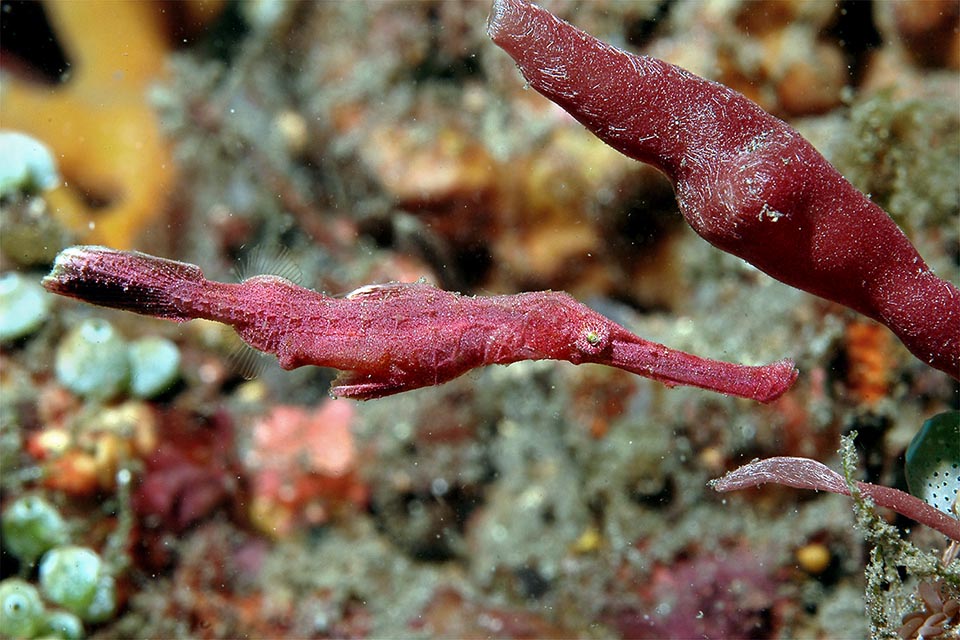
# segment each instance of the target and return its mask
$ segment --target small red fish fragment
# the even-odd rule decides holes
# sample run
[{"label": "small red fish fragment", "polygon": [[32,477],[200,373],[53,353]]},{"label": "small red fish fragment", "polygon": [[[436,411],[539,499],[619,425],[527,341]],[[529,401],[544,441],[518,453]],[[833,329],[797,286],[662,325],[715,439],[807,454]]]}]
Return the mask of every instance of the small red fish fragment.
[{"label": "small red fish fragment", "polygon": [[[755,460],[709,483],[715,491],[724,492],[759,486],[770,482],[801,489],[820,490],[850,496],[851,492],[843,476],[819,462],[808,458],[786,457],[774,457],[762,460]],[[919,498],[894,488],[863,482],[856,482],[859,492],[880,506],[889,508],[913,520],[929,527],[960,543],[960,521],[928,504]]]}]

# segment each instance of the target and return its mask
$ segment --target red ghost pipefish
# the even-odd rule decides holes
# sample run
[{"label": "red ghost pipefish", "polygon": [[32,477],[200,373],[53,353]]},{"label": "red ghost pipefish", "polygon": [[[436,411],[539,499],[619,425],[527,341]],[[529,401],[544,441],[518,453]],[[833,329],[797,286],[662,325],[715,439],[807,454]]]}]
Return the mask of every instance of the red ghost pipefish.
[{"label": "red ghost pipefish", "polygon": [[604,364],[673,385],[689,385],[764,402],[772,401],[788,390],[798,373],[789,359],[765,366],[747,366],[705,359],[644,340],[563,293],[547,291],[484,297],[461,296],[424,283],[375,285],[359,289],[344,297],[330,297],[274,276],[257,276],[235,284],[207,280],[198,266],[134,252],[124,252],[96,246],[78,246],[61,251],[43,285],[52,292],[96,304],[180,322],[199,317],[228,324],[253,348],[275,354],[284,370],[312,364],[341,370],[331,394],[360,400],[376,398],[421,387],[442,384],[478,366],[544,359]]},{"label": "red ghost pipefish", "polygon": [[717,247],[742,258],[782,282],[845,305],[888,326],[916,357],[960,380],[960,289],[934,274],[895,222],[880,208],[850,184],[796,131],[739,93],[656,58],[633,55],[602,42],[525,0],[495,0],[488,27],[492,39],[516,61],[530,86],[565,109],[603,141],[629,157],[654,165],[668,176],[674,184],[681,213],[696,232]]}]

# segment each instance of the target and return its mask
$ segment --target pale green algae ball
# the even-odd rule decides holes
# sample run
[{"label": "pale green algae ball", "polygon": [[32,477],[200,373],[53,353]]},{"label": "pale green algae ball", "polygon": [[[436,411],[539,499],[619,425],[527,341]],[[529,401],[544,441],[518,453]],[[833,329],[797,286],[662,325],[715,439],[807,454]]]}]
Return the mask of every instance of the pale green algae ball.
[{"label": "pale green algae ball", "polygon": [[16,272],[8,272],[0,275],[0,343],[22,338],[36,331],[48,318],[51,304],[51,296],[39,283]]},{"label": "pale green algae ball", "polygon": [[84,627],[82,621],[75,615],[66,611],[56,610],[45,613],[37,633],[44,638],[56,638],[62,640],[80,640],[85,637]]},{"label": "pale green algae ball", "polygon": [[55,186],[60,180],[51,152],[44,144],[25,134],[14,131],[0,131],[0,197],[9,196],[19,192],[30,194],[47,190]]},{"label": "pale green algae ball", "polygon": [[43,622],[43,605],[36,587],[22,580],[15,578],[9,578],[0,583],[0,636],[12,638],[33,638]]},{"label": "pale green algae ball", "polygon": [[56,547],[47,552],[41,561],[39,573],[41,589],[46,598],[80,617],[85,622],[101,622],[111,617],[116,608],[115,583],[113,577],[109,575],[99,555],[89,548],[74,546]]},{"label": "pale green algae ball", "polygon": [[125,390],[129,380],[130,368],[126,342],[109,322],[101,319],[86,319],[65,336],[58,346],[55,363],[55,374],[60,383],[78,395],[99,400],[109,400]]},{"label": "pale green algae ball", "polygon": [[169,389],[178,378],[180,371],[180,353],[178,348],[172,341],[159,337],[146,337],[132,343],[129,348],[130,370],[130,391],[135,397],[149,399]]},{"label": "pale green algae ball", "polygon": [[3,545],[22,562],[31,564],[44,553],[55,546],[66,543],[68,539],[68,530],[67,525],[56,508],[43,498],[38,496],[25,496],[16,500],[4,511],[0,525],[3,537]]}]

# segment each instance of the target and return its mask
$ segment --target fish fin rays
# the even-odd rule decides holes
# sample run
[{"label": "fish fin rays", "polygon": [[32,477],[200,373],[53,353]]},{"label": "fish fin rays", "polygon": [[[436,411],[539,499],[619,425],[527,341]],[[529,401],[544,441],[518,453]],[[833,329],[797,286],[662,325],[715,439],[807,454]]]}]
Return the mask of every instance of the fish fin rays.
[{"label": "fish fin rays", "polygon": [[283,278],[297,285],[302,285],[303,275],[302,271],[287,246],[266,244],[254,246],[242,256],[232,270],[234,276],[239,283],[256,276],[269,275]]},{"label": "fish fin rays", "polygon": [[247,380],[251,380],[259,377],[271,362],[269,355],[254,348],[245,343],[237,335],[236,340],[237,344],[233,346],[228,356],[228,361],[232,370],[238,375]]}]

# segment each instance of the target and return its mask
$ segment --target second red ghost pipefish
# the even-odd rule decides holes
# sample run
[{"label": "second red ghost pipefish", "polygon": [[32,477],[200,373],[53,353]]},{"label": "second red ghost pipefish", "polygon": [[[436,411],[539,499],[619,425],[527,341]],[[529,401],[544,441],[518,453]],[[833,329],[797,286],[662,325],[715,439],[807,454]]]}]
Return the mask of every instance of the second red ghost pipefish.
[{"label": "second red ghost pipefish", "polygon": [[656,166],[673,181],[682,214],[695,231],[717,247],[738,256],[785,283],[845,305],[887,325],[920,360],[960,380],[960,289],[933,274],[906,236],[882,209],[857,190],[796,131],[734,90],[655,58],[633,55],[606,44],[524,0],[495,0],[488,27],[489,34],[518,64],[529,85],[565,109],[607,144],[628,156]]}]

